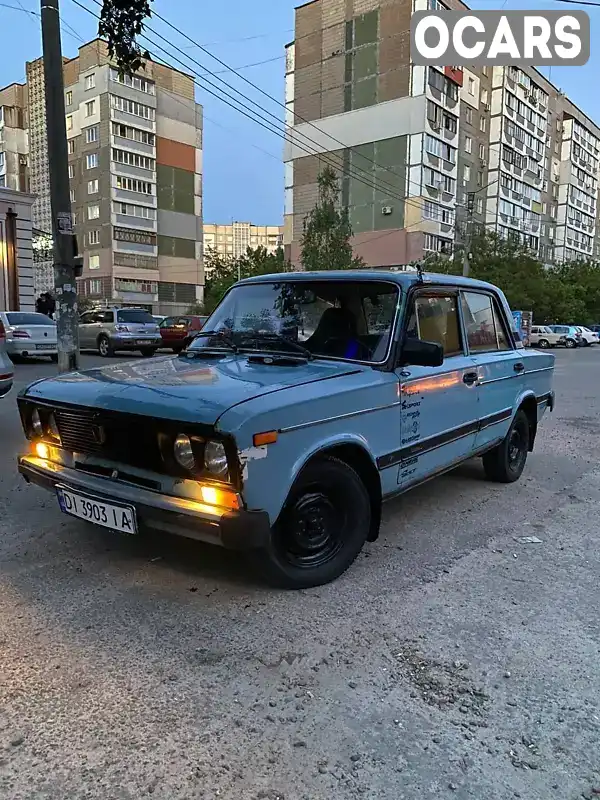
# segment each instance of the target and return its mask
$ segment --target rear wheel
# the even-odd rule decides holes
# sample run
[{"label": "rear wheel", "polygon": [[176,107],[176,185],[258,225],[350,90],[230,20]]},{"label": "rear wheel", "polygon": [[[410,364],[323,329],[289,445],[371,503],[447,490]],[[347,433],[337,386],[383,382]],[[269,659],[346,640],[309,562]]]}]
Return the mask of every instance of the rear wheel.
[{"label": "rear wheel", "polygon": [[51,354],[50,356],[51,362],[56,363],[58,363],[58,354]]},{"label": "rear wheel", "polygon": [[540,339],[538,343],[538,346],[543,349],[549,348],[550,344],[548,340],[546,339]]},{"label": "rear wheel", "polygon": [[523,410],[519,409],[504,440],[496,447],[483,456],[483,463],[485,474],[492,481],[504,483],[510,483],[519,479],[524,469],[529,451],[530,431],[528,418]]},{"label": "rear wheel", "polygon": [[156,348],[142,348],[140,351],[143,357],[153,357],[156,352]]},{"label": "rear wheel", "polygon": [[574,339],[570,338],[567,338],[565,342],[565,346],[570,349],[573,349],[577,347],[577,343]]},{"label": "rear wheel", "polygon": [[110,341],[106,335],[101,335],[98,339],[97,343],[99,352],[102,357],[109,357],[114,355],[114,350],[111,345]]},{"label": "rear wheel", "polygon": [[371,515],[370,497],[359,475],[345,463],[333,457],[325,457],[308,465],[301,473],[291,490],[283,510],[272,529],[270,541],[266,547],[251,552],[252,561],[271,585],[287,589],[299,589],[319,586],[333,581],[345,572],[359,555],[369,534]]}]

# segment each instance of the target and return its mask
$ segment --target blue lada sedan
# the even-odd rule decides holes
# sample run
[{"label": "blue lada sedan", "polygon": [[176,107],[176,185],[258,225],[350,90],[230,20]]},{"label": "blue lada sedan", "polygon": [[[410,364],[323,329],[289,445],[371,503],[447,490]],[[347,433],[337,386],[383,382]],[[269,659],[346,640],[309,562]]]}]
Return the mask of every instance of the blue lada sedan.
[{"label": "blue lada sedan", "polygon": [[366,542],[378,538],[382,502],[451,469],[469,458],[480,457],[488,479],[510,484],[521,476],[545,410],[553,408],[553,354],[523,348],[504,294],[493,285],[453,276],[382,270],[287,273],[242,280],[229,290],[196,339],[178,356],[108,366],[37,381],[19,395],[20,414],[29,445],[18,464],[24,478],[53,492],[62,512],[131,535],[148,528],[244,551],[272,585],[296,589],[320,585],[338,578],[354,562]]}]

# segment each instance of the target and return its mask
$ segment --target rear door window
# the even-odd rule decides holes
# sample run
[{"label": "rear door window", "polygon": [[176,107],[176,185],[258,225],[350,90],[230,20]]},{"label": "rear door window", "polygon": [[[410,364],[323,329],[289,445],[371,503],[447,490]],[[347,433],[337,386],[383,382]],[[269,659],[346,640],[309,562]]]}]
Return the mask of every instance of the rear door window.
[{"label": "rear door window", "polygon": [[488,294],[476,292],[462,292],[461,297],[461,304],[469,349],[471,353],[497,351],[504,351],[512,349],[509,345],[500,317],[492,297]]}]

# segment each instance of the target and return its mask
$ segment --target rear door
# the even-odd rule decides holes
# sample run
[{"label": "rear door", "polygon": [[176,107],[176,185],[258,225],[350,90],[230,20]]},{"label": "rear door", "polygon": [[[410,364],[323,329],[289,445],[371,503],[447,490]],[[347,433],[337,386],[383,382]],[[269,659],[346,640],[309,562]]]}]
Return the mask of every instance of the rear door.
[{"label": "rear door", "polygon": [[96,321],[97,313],[96,311],[90,311],[81,315],[79,325],[79,339],[80,347],[84,349],[89,349],[96,346],[96,337],[93,333],[99,329],[99,327]]},{"label": "rear door", "polygon": [[476,366],[478,376],[480,421],[475,446],[477,450],[505,437],[508,430],[516,401],[523,387],[525,366],[522,352],[515,348],[509,325],[499,301],[492,293],[480,290],[461,291],[461,309],[469,354]]}]

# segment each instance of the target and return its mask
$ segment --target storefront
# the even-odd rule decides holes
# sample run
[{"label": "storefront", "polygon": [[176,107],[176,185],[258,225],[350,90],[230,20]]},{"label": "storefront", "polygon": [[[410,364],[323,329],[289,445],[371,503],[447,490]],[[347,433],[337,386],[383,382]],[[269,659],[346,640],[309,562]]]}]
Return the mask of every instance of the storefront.
[{"label": "storefront", "polygon": [[31,311],[35,310],[34,271],[33,261],[31,208],[35,198],[31,195],[0,187],[0,310],[14,310]]}]

